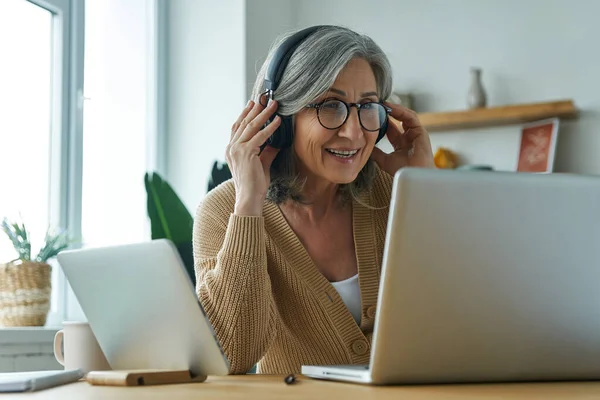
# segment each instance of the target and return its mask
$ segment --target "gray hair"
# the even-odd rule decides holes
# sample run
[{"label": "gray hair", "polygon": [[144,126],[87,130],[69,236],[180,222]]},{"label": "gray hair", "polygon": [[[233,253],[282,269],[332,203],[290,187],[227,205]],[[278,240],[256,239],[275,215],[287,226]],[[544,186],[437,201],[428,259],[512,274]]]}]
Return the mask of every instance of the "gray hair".
[{"label": "gray hair", "polygon": [[[355,58],[362,58],[370,64],[374,74],[378,96],[382,101],[390,97],[392,86],[392,72],[388,58],[379,46],[368,36],[359,34],[347,28],[338,26],[323,26],[307,38],[296,48],[287,65],[274,97],[279,103],[278,113],[284,116],[292,116],[330,89],[339,74],[349,61]],[[296,172],[296,158],[292,146],[281,150],[271,166],[271,182],[266,198],[278,204],[287,200],[302,201],[300,194],[304,183]],[[348,184],[340,185],[340,192],[343,200],[356,199],[364,190],[369,190],[375,175],[375,166],[370,158],[355,180]],[[285,40],[295,32],[288,32],[275,40],[257,76],[251,97],[256,100],[264,90],[264,80],[266,69],[276,50]]]}]

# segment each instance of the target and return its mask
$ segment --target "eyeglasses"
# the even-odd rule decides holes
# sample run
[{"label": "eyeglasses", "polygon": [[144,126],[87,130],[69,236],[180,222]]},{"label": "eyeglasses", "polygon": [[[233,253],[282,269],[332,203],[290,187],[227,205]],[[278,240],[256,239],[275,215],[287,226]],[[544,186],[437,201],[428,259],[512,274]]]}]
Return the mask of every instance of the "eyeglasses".
[{"label": "eyeglasses", "polygon": [[366,130],[371,132],[380,130],[383,126],[392,110],[388,107],[378,102],[354,103],[346,103],[340,100],[333,98],[328,98],[318,103],[310,104],[305,107],[316,109],[319,122],[324,128],[333,130],[340,128],[347,120],[350,114],[350,107],[356,107],[358,111],[359,123]]}]

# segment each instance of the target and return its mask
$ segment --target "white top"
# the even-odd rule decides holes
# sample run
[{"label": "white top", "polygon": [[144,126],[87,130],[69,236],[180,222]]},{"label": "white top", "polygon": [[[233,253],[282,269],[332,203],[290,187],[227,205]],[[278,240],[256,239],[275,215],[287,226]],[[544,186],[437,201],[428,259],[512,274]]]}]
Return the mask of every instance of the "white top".
[{"label": "white top", "polygon": [[354,318],[356,323],[360,325],[361,317],[361,299],[358,275],[357,274],[345,280],[337,282],[330,282],[337,291],[345,304]]}]

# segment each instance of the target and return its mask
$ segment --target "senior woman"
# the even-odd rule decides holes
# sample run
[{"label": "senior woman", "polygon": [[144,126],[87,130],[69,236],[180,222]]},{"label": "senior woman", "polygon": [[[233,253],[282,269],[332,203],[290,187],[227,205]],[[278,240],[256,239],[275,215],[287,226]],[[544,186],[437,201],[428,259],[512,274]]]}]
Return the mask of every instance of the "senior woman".
[{"label": "senior woman", "polygon": [[[257,77],[253,97],[233,125],[226,156],[233,178],[211,191],[198,208],[194,224],[194,254],[198,297],[230,362],[230,373],[245,373],[258,363],[257,373],[279,374],[298,373],[304,364],[368,364],[393,176],[398,169],[407,166],[434,167],[430,139],[414,112],[399,105],[384,103],[391,91],[392,79],[390,65],[384,53],[370,38],[342,27],[324,26],[307,36],[293,51],[272,101],[266,106],[261,97],[267,67],[275,51],[289,35],[284,36],[275,43]],[[263,145],[281,124],[281,116],[293,116],[293,138],[291,146],[281,149]],[[387,136],[395,151],[387,154],[375,146],[379,130],[389,116]],[[275,113],[280,114],[264,127]]]}]

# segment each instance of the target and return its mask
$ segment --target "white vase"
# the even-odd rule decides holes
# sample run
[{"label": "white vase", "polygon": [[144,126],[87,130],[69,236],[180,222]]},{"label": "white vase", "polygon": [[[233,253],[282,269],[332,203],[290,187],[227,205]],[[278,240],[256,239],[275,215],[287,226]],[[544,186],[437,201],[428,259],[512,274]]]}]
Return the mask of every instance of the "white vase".
[{"label": "white vase", "polygon": [[487,103],[487,99],[485,91],[481,80],[482,70],[479,68],[472,67],[471,70],[471,80],[469,89],[467,97],[467,105],[469,109],[474,109],[479,108],[486,107]]}]

